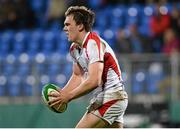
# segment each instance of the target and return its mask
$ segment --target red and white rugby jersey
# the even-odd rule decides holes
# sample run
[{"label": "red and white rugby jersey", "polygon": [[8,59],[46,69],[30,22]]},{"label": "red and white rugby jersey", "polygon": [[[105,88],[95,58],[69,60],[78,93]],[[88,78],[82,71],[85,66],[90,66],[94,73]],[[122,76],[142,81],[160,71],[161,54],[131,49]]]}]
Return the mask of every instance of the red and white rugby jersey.
[{"label": "red and white rugby jersey", "polygon": [[[85,37],[83,43],[82,48],[79,47],[74,43],[73,42],[70,48],[70,53],[73,58],[74,62],[78,62],[82,68],[83,68],[84,72],[88,72],[88,66],[93,63],[99,61],[104,62],[104,68],[102,78],[103,82],[102,86],[103,90],[105,90],[109,89],[116,90],[114,89],[120,90],[124,89],[122,82],[121,73],[121,71],[119,67],[117,59],[113,51],[106,41],[105,41],[94,32],[88,32]],[[105,46],[105,48],[103,51],[103,46]]]}]

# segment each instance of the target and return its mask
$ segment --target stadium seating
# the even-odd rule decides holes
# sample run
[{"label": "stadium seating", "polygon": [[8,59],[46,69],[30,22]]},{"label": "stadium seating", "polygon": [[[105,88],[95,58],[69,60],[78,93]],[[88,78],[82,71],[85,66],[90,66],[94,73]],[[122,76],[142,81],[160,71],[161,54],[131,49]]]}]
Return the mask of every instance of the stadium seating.
[{"label": "stadium seating", "polygon": [[125,21],[124,16],[126,15],[125,11],[126,13],[126,9],[125,6],[121,5],[117,6],[113,8],[112,7],[111,16],[110,25],[114,28],[120,28],[124,26],[125,25]]},{"label": "stadium seating", "polygon": [[9,79],[7,87],[8,90],[8,94],[11,96],[20,96],[21,92],[21,80],[20,76],[15,75],[17,74],[13,74],[7,78]]},{"label": "stadium seating", "polygon": [[[58,28],[59,24],[57,21],[52,23],[51,28],[43,28],[43,26],[47,20],[45,16],[46,10],[46,5],[49,1],[37,0],[30,1],[32,9],[36,12],[39,25],[38,27],[31,30],[26,29],[20,30],[10,30],[0,31],[0,96],[8,95],[12,96],[16,96],[25,95],[29,96],[33,95],[33,86],[39,85],[39,92],[44,84],[50,82],[58,84],[62,87],[64,86],[70,76],[72,67],[72,62],[69,62],[68,51],[70,44],[67,40],[65,33],[62,30],[62,25],[60,29]],[[116,38],[116,33],[119,28],[127,28],[127,26],[134,23],[138,25],[138,31],[146,36],[152,35],[148,26],[150,17],[152,16],[154,9],[154,5],[147,5],[147,6],[135,4],[126,6],[127,5],[121,5],[107,6],[96,10],[96,19],[95,23],[94,30],[98,33],[109,43],[111,47],[115,48]],[[132,76],[132,92],[135,94],[142,93],[145,91],[149,93],[157,93],[158,91],[157,83],[165,76],[163,72],[160,68],[159,64],[153,64],[149,69],[148,73],[141,69],[136,71],[133,71]],[[135,41],[133,43],[133,49],[135,53],[140,53],[143,51],[140,45]],[[153,46],[156,51],[160,52],[160,47],[158,41]],[[168,3],[165,7],[167,7],[168,11],[171,11],[172,5]],[[154,68],[160,72],[153,71]],[[180,9],[180,2],[178,6]]]}]

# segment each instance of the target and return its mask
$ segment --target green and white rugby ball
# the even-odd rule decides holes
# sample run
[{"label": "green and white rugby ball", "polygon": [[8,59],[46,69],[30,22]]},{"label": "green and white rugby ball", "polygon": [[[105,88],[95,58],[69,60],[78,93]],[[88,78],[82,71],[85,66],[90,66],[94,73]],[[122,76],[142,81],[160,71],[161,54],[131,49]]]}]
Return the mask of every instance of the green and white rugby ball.
[{"label": "green and white rugby ball", "polygon": [[50,110],[51,110],[57,113],[61,113],[65,112],[67,108],[67,104],[66,103],[62,103],[55,105],[52,107],[50,107],[50,104],[49,106],[48,101],[52,100],[53,98],[54,100],[54,97],[50,97],[47,95],[51,92],[55,92],[60,93],[58,91],[59,87],[54,84],[47,84],[43,87],[42,92],[42,97],[44,102]]}]

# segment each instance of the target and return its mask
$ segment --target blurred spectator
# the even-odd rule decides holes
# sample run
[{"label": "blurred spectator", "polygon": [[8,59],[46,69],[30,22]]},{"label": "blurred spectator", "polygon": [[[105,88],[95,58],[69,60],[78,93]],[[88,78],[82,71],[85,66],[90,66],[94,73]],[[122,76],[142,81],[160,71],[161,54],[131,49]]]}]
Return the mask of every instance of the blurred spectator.
[{"label": "blurred spectator", "polygon": [[17,19],[17,15],[15,11],[15,6],[13,6],[13,3],[9,0],[4,0],[0,1],[0,27],[1,31],[3,29],[9,28],[8,27],[10,28],[15,26],[13,25],[16,25]]},{"label": "blurred spectator", "polygon": [[173,29],[169,29],[165,31],[164,35],[163,39],[164,37],[164,45],[162,49],[163,52],[167,54],[171,54],[173,52],[180,52],[180,40],[176,35],[175,31]]},{"label": "blurred spectator", "polygon": [[49,4],[47,18],[48,16],[48,25],[52,25],[52,27],[54,23],[55,25],[58,21],[59,22],[63,21],[64,13],[66,9],[66,4],[64,0],[50,0]]},{"label": "blurred spectator", "polygon": [[152,46],[151,41],[149,37],[146,37],[140,33],[139,34],[138,27],[136,24],[131,24],[130,26],[129,24],[130,38],[129,36],[132,45],[133,47],[133,52],[141,53],[142,52],[147,53],[152,52]]},{"label": "blurred spectator", "polygon": [[115,47],[117,52],[124,53],[144,53],[142,52],[147,53],[152,52],[152,46],[150,38],[146,37],[140,33],[139,33],[137,28],[139,27],[135,24],[132,24],[128,26],[128,30],[120,29],[117,33],[117,40],[116,45]]},{"label": "blurred spectator", "polygon": [[34,15],[30,7],[28,6],[27,1],[28,0],[17,0],[13,1],[9,0],[1,0],[0,3],[0,29],[6,29],[10,28],[13,29],[26,28],[33,27],[33,26],[35,23]]},{"label": "blurred spectator", "polygon": [[127,30],[121,29],[117,32],[117,40],[115,48],[117,52],[124,53],[148,53],[152,52],[152,46],[150,38],[144,36],[140,33],[139,33],[137,29],[139,27],[135,24],[130,24],[132,25],[129,25]]},{"label": "blurred spectator", "polygon": [[154,14],[151,18],[150,21],[150,26],[152,34],[152,38],[154,39],[153,46],[154,52],[160,52],[163,44],[163,32],[164,32],[169,28],[170,24],[170,16],[169,16],[167,11],[164,6],[162,6],[158,3],[157,5],[156,3]]},{"label": "blurred spectator", "polygon": [[170,18],[171,20],[171,26],[174,31],[175,29],[176,35],[179,35],[180,37],[180,10],[175,6],[177,5],[173,6],[171,13],[170,12],[171,16]]},{"label": "blurred spectator", "polygon": [[15,0],[14,7],[15,5],[15,12],[18,16],[18,22],[17,20],[18,24],[18,28],[31,28],[35,27],[36,22],[35,15],[30,6],[31,5],[29,5],[27,0]]},{"label": "blurred spectator", "polygon": [[117,33],[117,39],[116,37],[117,40],[115,44],[115,49],[117,53],[132,53],[132,46],[129,39],[127,34],[126,33],[124,29],[119,29]]}]

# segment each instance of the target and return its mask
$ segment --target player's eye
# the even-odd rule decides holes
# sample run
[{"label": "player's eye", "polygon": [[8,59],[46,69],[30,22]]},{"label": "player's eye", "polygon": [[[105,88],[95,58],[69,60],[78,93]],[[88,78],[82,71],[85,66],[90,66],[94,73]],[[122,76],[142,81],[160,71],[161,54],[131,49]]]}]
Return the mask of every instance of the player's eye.
[{"label": "player's eye", "polygon": [[71,25],[68,23],[63,24],[66,26],[67,26]]}]

